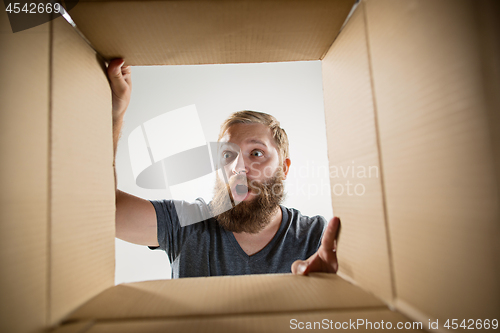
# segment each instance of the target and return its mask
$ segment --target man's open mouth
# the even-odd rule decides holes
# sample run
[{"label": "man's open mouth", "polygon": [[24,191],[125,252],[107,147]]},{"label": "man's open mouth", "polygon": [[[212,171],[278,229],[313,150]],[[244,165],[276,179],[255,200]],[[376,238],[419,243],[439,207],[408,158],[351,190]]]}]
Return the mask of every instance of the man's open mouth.
[{"label": "man's open mouth", "polygon": [[244,195],[248,193],[248,187],[245,185],[236,185],[235,189],[237,194],[240,195]]}]

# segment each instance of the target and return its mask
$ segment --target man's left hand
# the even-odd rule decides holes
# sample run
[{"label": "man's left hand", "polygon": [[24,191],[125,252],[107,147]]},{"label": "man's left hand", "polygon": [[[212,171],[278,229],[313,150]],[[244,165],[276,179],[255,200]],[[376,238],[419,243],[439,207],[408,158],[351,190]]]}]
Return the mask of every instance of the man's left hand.
[{"label": "man's left hand", "polygon": [[298,260],[293,263],[291,269],[293,274],[306,275],[312,272],[317,272],[336,273],[338,269],[337,255],[336,254],[338,232],[340,228],[340,218],[335,217],[330,220],[323,235],[320,247],[317,252],[306,260]]}]

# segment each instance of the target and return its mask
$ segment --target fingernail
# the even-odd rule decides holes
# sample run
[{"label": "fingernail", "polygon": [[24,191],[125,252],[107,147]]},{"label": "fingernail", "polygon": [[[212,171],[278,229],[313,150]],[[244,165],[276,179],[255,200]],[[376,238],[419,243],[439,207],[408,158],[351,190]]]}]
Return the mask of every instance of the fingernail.
[{"label": "fingernail", "polygon": [[298,266],[297,270],[299,274],[303,274],[305,271],[307,267],[307,264],[306,263],[302,263]]}]

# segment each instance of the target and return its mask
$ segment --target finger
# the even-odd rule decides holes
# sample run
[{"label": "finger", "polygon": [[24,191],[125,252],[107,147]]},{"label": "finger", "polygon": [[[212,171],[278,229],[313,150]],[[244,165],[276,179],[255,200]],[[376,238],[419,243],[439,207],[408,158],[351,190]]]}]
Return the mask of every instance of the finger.
[{"label": "finger", "polygon": [[308,270],[307,271],[308,266],[308,262],[307,261],[297,260],[292,264],[291,271],[292,269],[292,274],[301,275],[306,275]]},{"label": "finger", "polygon": [[333,217],[329,222],[323,236],[321,245],[318,251],[318,255],[315,261],[309,263],[310,268],[309,271],[318,271],[325,272],[336,273],[338,269],[338,264],[336,250],[337,245],[336,242],[340,225],[340,219],[337,217]]},{"label": "finger", "polygon": [[338,263],[337,256],[336,252],[327,250],[323,248],[322,248],[318,250],[318,256],[321,260],[318,260],[318,266],[314,265],[313,264],[313,263],[310,264],[312,272],[313,268],[316,270],[325,272],[336,273],[338,269]]},{"label": "finger", "polygon": [[122,66],[121,69],[122,75],[131,74],[131,66]]},{"label": "finger", "polygon": [[132,86],[131,77],[131,66],[122,66],[121,69],[121,74],[124,80],[130,87]]},{"label": "finger", "polygon": [[335,241],[337,236],[337,232],[340,224],[340,219],[337,217],[335,217],[330,220],[324,233],[323,236],[321,243],[321,248],[322,248],[327,251],[331,252],[336,250],[336,246]]},{"label": "finger", "polygon": [[121,69],[121,73],[124,78],[126,79],[131,76],[131,67],[129,66],[123,66]]},{"label": "finger", "polygon": [[338,269],[338,263],[336,253],[336,240],[339,228],[340,228],[340,220],[337,216],[329,221],[321,241],[321,245],[317,252],[305,261],[299,260],[295,261],[292,265],[292,274],[306,275],[312,272],[323,272],[336,273]]},{"label": "finger", "polygon": [[120,80],[122,77],[122,71],[121,69],[124,63],[124,59],[118,58],[119,59],[114,59],[109,63],[107,71],[108,72],[108,76],[112,82],[113,81]]},{"label": "finger", "polygon": [[336,253],[331,251],[326,251],[320,248],[317,253],[308,260],[308,265],[305,274],[315,272],[336,273],[338,266],[337,260]]}]

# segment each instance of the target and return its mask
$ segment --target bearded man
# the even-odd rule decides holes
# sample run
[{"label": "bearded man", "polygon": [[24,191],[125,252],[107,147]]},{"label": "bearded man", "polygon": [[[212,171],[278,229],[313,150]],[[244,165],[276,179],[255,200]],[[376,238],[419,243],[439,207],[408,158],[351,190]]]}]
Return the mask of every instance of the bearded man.
[{"label": "bearded man", "polygon": [[[336,238],[340,220],[335,217],[327,224],[322,216],[309,217],[301,215],[300,211],[280,205],[284,197],[284,183],[291,164],[288,152],[288,139],[286,133],[274,117],[264,113],[252,111],[241,111],[233,114],[222,124],[217,151],[218,161],[218,171],[213,200],[208,204],[199,198],[193,203],[171,200],[150,201],[139,198],[116,189],[116,236],[126,241],[166,251],[172,266],[172,278],[204,276],[281,273],[307,274],[314,271],[335,273],[338,268],[336,253]],[[130,101],[131,83],[131,72],[122,59],[115,59],[108,65],[108,75],[113,93],[113,133],[115,154],[125,111]]]}]

